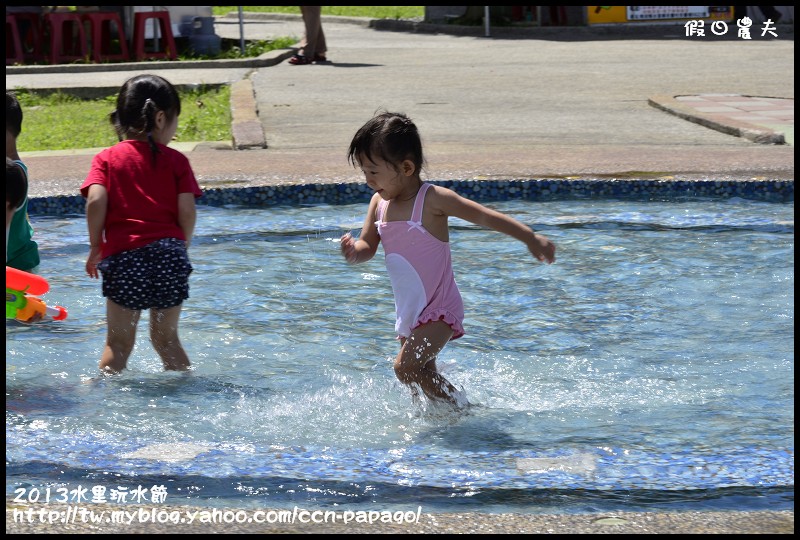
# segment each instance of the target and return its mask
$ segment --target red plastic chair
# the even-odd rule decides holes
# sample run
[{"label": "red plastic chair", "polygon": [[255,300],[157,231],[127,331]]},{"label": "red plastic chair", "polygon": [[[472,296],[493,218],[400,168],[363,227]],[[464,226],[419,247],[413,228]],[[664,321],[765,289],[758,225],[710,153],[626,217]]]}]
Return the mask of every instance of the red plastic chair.
[{"label": "red plastic chair", "polygon": [[[130,58],[128,46],[124,32],[122,19],[117,12],[101,12],[88,12],[81,15],[83,21],[89,23],[90,29],[89,31],[91,39],[91,55],[93,62],[98,63],[114,61],[119,61],[128,62]],[[119,53],[112,52],[111,38],[112,32],[112,26],[116,26],[116,31],[119,38]]]},{"label": "red plastic chair", "polygon": [[53,12],[44,15],[45,29],[49,34],[50,49],[49,54],[51,64],[65,63],[78,60],[84,60],[88,58],[88,45],[82,19],[80,15],[74,12]]},{"label": "red plastic chair", "polygon": [[[134,22],[134,32],[133,45],[134,57],[136,61],[141,61],[148,58],[168,58],[174,61],[177,57],[177,51],[171,27],[170,15],[168,11],[154,11],[152,12],[139,12],[135,13]],[[161,44],[160,50],[147,51],[145,45],[145,32],[146,24],[152,19],[156,20],[159,25],[161,38],[154,40]]]},{"label": "red plastic chair", "polygon": [[8,23],[8,17],[13,17],[15,26],[20,39],[21,51],[24,62],[41,61],[45,59],[44,51],[43,24],[41,14],[33,12],[15,12],[7,14],[7,52],[8,54],[9,36],[9,31],[13,32]]},{"label": "red plastic chair", "polygon": [[22,43],[16,20],[12,15],[6,14],[6,27],[5,31],[6,37],[6,64],[23,64],[24,62]]}]

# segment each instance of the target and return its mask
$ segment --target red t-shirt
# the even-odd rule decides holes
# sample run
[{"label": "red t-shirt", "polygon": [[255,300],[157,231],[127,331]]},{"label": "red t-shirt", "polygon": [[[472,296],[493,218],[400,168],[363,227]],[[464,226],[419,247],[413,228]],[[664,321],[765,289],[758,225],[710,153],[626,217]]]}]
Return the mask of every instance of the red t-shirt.
[{"label": "red t-shirt", "polygon": [[101,152],[94,157],[90,171],[80,190],[83,197],[87,197],[89,188],[92,184],[100,184],[106,188],[108,195],[108,204],[104,228],[104,239],[102,247],[102,257],[141,247],[163,238],[186,239],[178,222],[178,195],[182,193],[192,193],[199,198],[202,194],[187,157],[178,151],[159,144],[159,152],[154,166],[152,149],[147,141],[125,140]]}]

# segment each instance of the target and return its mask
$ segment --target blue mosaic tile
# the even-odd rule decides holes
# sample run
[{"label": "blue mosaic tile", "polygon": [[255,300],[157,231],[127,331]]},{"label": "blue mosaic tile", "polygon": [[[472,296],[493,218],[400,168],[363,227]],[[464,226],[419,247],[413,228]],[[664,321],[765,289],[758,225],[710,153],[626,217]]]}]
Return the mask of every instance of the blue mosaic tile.
[{"label": "blue mosaic tile", "polygon": [[[794,180],[746,181],[694,180],[661,180],[605,179],[599,180],[533,179],[529,180],[472,180],[430,181],[430,183],[452,189],[463,196],[482,202],[513,200],[559,200],[595,198],[645,199],[650,198],[730,198],[734,197],[771,202],[794,202]],[[348,204],[368,202],[373,191],[363,182],[353,183],[334,183],[256,186],[239,188],[207,188],[198,200],[198,205],[217,206],[235,205],[256,207],[282,205]],[[28,209],[32,215],[44,215],[65,216],[85,213],[85,200],[79,195],[30,198]]]}]

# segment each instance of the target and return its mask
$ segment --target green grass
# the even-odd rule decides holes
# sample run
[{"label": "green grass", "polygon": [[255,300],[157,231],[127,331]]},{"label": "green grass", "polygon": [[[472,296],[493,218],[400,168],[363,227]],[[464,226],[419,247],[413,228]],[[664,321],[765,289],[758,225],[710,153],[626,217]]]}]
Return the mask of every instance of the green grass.
[{"label": "green grass", "polygon": [[[22,106],[24,115],[23,130],[18,141],[18,149],[23,152],[107,147],[117,143],[117,137],[108,119],[109,113],[114,109],[116,97],[86,100],[64,93],[45,94],[32,91],[18,90],[16,94]],[[180,90],[182,107],[176,141],[227,141],[231,140],[230,87],[225,86],[191,91]],[[362,17],[377,19],[411,19],[424,17],[424,6],[323,6],[322,15]],[[247,41],[244,53],[230,40],[223,40],[223,50],[215,57],[191,55],[186,51],[179,55],[181,60],[255,57],[272,50],[290,48],[299,40],[294,35],[267,41]],[[255,12],[301,14],[299,6],[246,6],[242,11]],[[213,16],[221,16],[237,12],[237,6],[213,6]]]},{"label": "green grass", "polygon": [[[424,14],[424,6],[322,6],[322,15],[357,17],[363,17],[375,19],[407,19],[422,18]],[[300,6],[244,6],[242,11],[249,12],[300,14]],[[213,16],[221,16],[238,12],[237,6],[212,6]]]},{"label": "green grass", "polygon": [[[17,143],[20,152],[63,150],[112,146],[119,140],[108,118],[115,106],[116,96],[86,100],[61,92],[46,94],[18,89],[15,93],[23,109],[23,127]],[[180,142],[209,141],[231,141],[230,87],[223,86],[218,88],[207,87],[189,91],[179,89],[182,109],[175,141]]]},{"label": "green grass", "polygon": [[289,36],[285,37],[279,37],[272,40],[258,40],[246,41],[243,55],[238,40],[222,40],[220,53],[212,56],[208,55],[199,55],[191,53],[188,49],[184,50],[179,50],[178,60],[202,60],[209,59],[213,60],[224,59],[253,58],[270,51],[278,49],[286,49],[295,46],[300,39],[294,36]]}]

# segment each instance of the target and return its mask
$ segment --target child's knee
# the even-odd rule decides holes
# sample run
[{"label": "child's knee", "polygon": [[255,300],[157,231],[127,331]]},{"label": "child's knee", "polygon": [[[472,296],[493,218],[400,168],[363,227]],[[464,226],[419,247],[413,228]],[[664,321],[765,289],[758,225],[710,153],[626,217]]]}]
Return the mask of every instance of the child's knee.
[{"label": "child's knee", "polygon": [[107,344],[112,350],[120,352],[126,356],[130,354],[134,347],[135,341],[135,333],[117,333],[111,332],[107,339]]},{"label": "child's knee", "polygon": [[179,343],[179,340],[176,332],[164,332],[158,329],[152,329],[150,335],[151,342],[154,348],[158,351],[163,351]]},{"label": "child's knee", "polygon": [[400,357],[399,357],[394,360],[393,367],[395,373],[399,380],[403,380],[403,374],[405,373],[405,369],[403,365],[402,361]]},{"label": "child's knee", "polygon": [[408,384],[416,381],[420,379],[421,373],[423,367],[421,363],[417,362],[413,362],[403,358],[402,354],[395,359],[393,367],[397,378],[402,382]]}]

